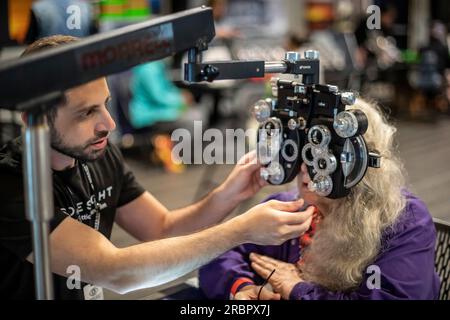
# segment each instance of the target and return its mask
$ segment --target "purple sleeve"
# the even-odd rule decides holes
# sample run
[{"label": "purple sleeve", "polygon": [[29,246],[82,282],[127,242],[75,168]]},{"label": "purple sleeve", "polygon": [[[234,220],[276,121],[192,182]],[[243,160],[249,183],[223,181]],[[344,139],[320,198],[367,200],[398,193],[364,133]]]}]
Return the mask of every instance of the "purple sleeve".
[{"label": "purple sleeve", "polygon": [[249,264],[249,254],[252,252],[261,252],[261,247],[253,244],[246,244],[235,248],[225,253],[217,258],[207,265],[201,268],[199,272],[199,277],[200,287],[208,299],[220,299],[224,300],[229,299],[231,288],[235,281],[240,278],[248,278],[255,281],[256,277]]},{"label": "purple sleeve", "polygon": [[[254,273],[250,266],[249,255],[252,251],[264,255],[271,256],[278,259],[283,259],[282,255],[289,244],[286,243],[280,246],[262,246],[251,244],[245,244],[237,247],[225,253],[203,267],[199,271],[199,279],[200,287],[208,299],[229,299],[231,289],[235,281],[240,278],[247,278],[252,280],[256,283],[262,281],[260,277]],[[295,198],[295,194],[284,192],[273,195],[264,201],[275,199],[282,201],[289,201]]]},{"label": "purple sleeve", "polygon": [[380,276],[379,289],[377,289],[375,274],[378,272],[371,268],[367,268],[364,272],[364,278],[359,288],[351,292],[331,292],[318,285],[306,282],[297,284],[291,292],[290,299],[295,300],[382,300],[405,299],[418,299],[422,300],[437,299],[439,294],[439,278],[435,272],[434,263],[435,231],[434,224],[426,207],[418,198],[414,198],[407,204],[407,209],[387,240],[383,250],[372,266],[378,267]]}]

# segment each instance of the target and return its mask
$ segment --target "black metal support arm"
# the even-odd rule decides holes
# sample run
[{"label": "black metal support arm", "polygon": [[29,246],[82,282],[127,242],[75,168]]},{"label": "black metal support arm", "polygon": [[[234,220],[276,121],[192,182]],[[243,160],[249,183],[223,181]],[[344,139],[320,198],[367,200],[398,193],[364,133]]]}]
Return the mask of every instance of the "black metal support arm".
[{"label": "black metal support arm", "polygon": [[22,131],[24,145],[23,154],[23,163],[25,194],[26,214],[32,225],[33,253],[35,280],[36,298],[40,300],[46,300],[53,299],[53,294],[52,277],[50,265],[50,253],[49,224],[54,215],[53,194],[53,188],[50,164],[50,142],[49,129],[47,125],[47,119],[42,111],[53,107],[61,102],[63,98],[63,92],[53,92],[32,101],[19,105],[19,108],[28,110],[26,117],[26,123]]},{"label": "black metal support arm", "polygon": [[216,62],[210,61],[202,63],[197,49],[190,49],[188,56],[188,63],[185,64],[185,80],[189,82],[211,81],[229,79],[243,79],[261,77],[268,73],[287,73],[297,75],[303,75],[303,84],[314,84],[318,83],[319,69],[319,58],[291,60],[286,60],[269,62],[261,61],[220,61]]},{"label": "black metal support arm", "polygon": [[226,62],[216,62],[194,63],[188,63],[185,67],[185,81],[191,82],[210,81],[228,79],[243,79],[255,77],[264,77],[264,61],[228,61]]},{"label": "black metal support arm", "polygon": [[0,104],[1,108],[17,109],[17,105],[22,102],[31,100],[50,92],[66,90],[73,87],[110,74],[116,73],[145,62],[157,60],[194,47],[204,50],[215,35],[214,22],[211,9],[203,7],[189,10],[125,27],[105,33],[99,34],[83,39],[78,42],[55,48],[50,49],[19,59],[4,62],[0,64]]}]

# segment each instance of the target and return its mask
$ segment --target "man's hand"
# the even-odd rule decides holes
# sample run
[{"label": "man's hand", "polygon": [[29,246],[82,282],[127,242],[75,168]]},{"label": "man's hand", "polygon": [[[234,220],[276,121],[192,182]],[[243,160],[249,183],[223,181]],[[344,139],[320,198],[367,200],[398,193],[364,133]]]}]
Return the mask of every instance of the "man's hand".
[{"label": "man's hand", "polygon": [[246,242],[263,245],[276,245],[281,244],[286,241],[293,238],[298,237],[309,229],[312,219],[312,215],[314,211],[314,207],[310,206],[304,211],[298,211],[304,204],[303,198],[297,201],[285,202],[273,200],[260,204],[252,208],[243,214],[234,218],[231,222],[235,224],[236,230],[242,235],[244,242]]},{"label": "man's hand", "polygon": [[266,279],[274,269],[276,270],[272,275],[268,281],[271,285],[274,291],[281,294],[284,299],[288,300],[291,292],[295,285],[303,281],[300,275],[298,268],[293,264],[285,262],[265,256],[254,253],[250,253],[251,267],[263,278]]},{"label": "man's hand", "polygon": [[[248,285],[243,288],[238,292],[234,295],[234,300],[257,300],[258,298],[258,294],[261,288],[261,286],[253,285]],[[264,287],[261,291],[260,295],[259,296],[259,300],[280,300],[281,296],[277,293],[275,293]]]},{"label": "man's hand", "polygon": [[260,189],[269,183],[260,177],[260,170],[261,166],[257,161],[256,151],[251,151],[242,157],[238,162],[225,181],[217,188],[218,194],[220,194],[220,198],[228,203],[232,203],[236,207],[240,202],[248,199],[257,193]]}]

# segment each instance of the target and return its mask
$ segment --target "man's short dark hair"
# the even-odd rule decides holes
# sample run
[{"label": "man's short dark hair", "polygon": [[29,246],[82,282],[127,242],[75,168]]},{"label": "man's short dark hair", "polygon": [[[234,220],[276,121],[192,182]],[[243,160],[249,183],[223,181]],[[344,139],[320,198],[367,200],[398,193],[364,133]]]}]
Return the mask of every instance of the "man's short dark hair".
[{"label": "man's short dark hair", "polygon": [[22,56],[27,56],[34,53],[47,49],[54,47],[79,41],[80,39],[76,37],[65,35],[52,35],[54,36],[50,36],[39,39],[34,42],[28,46],[22,54]]},{"label": "man's short dark hair", "polygon": [[[21,57],[28,56],[35,53],[40,52],[44,50],[63,45],[79,41],[80,39],[76,37],[65,35],[54,35],[39,39],[34,42],[28,46],[22,54]],[[47,113],[47,117],[49,124],[53,124],[56,117],[57,111],[57,107],[55,107],[50,109]]]}]

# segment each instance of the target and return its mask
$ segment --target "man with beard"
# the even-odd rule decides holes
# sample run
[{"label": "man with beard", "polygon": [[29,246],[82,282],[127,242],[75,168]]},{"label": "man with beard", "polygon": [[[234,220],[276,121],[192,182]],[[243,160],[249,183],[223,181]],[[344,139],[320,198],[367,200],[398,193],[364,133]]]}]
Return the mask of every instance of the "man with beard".
[{"label": "man with beard", "polygon": [[[303,201],[282,202],[274,201],[254,207],[243,214],[218,225],[239,203],[251,197],[266,184],[259,176],[259,166],[256,162],[254,153],[247,154],[236,166],[227,179],[207,196],[195,204],[179,209],[170,211],[138,184],[132,173],[123,162],[122,156],[116,147],[108,143],[108,136],[116,126],[108,111],[109,91],[105,79],[101,78],[65,91],[65,101],[47,114],[51,137],[51,164],[53,180],[55,215],[50,224],[51,269],[54,275],[54,289],[56,299],[94,299],[103,298],[102,287],[122,293],[138,289],[160,285],[192,271],[226,251],[242,243],[279,244],[287,239],[299,236],[309,228],[312,214],[311,209],[298,213]],[[0,298],[25,299],[34,298],[33,260],[30,224],[26,219],[23,190],[22,161],[22,144],[20,136],[0,149]],[[142,243],[124,248],[117,248],[109,240],[114,221]],[[37,41],[27,48],[25,55],[53,47],[76,41],[76,37],[52,36]]]}]

